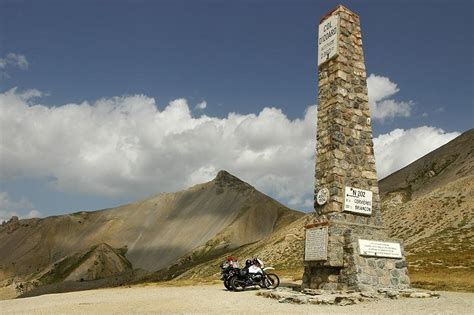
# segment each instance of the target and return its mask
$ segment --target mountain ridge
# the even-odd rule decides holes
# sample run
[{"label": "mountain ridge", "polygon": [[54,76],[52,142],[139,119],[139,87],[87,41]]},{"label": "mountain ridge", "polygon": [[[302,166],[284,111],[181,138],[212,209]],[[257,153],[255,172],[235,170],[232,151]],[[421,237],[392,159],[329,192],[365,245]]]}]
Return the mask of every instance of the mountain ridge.
[{"label": "mountain ridge", "polygon": [[64,258],[87,250],[98,244],[105,243],[112,248],[126,252],[126,257],[136,268],[153,271],[166,267],[188,253],[199,250],[208,254],[212,251],[227,250],[260,240],[281,226],[300,217],[302,213],[290,209],[258,191],[254,187],[225,171],[220,171],[213,180],[175,193],[164,193],[133,203],[117,207],[88,212],[84,211],[41,219],[11,220],[0,226],[0,253],[11,253],[7,255],[0,255],[0,282],[12,276],[27,280]]}]

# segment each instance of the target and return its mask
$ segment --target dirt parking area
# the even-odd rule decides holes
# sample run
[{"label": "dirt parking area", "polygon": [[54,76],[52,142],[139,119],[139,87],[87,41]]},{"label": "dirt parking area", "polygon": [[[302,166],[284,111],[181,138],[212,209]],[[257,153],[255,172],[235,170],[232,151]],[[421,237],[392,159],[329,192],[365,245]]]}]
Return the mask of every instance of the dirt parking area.
[{"label": "dirt parking area", "polygon": [[56,294],[51,294],[35,297],[0,301],[0,314],[134,314],[138,313],[169,314],[369,314],[472,314],[474,307],[474,293],[441,292],[440,298],[426,298],[422,299],[402,298],[396,300],[384,299],[379,301],[346,306],[320,305],[298,305],[278,302],[277,300],[265,298],[256,295],[256,289],[243,292],[228,292],[220,285],[206,285],[177,287],[148,285],[148,286],[104,289]]}]

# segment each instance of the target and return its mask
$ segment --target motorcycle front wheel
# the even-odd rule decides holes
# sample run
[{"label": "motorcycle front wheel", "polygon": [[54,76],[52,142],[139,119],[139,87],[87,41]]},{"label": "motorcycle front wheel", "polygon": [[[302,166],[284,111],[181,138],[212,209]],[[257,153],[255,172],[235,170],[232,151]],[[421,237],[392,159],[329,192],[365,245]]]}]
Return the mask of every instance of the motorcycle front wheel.
[{"label": "motorcycle front wheel", "polygon": [[244,280],[240,280],[238,277],[234,277],[230,280],[230,284],[233,290],[237,291],[241,291],[245,290],[245,282]]},{"label": "motorcycle front wheel", "polygon": [[266,274],[264,281],[264,284],[267,289],[274,289],[278,287],[280,283],[280,281],[279,277],[275,274]]}]

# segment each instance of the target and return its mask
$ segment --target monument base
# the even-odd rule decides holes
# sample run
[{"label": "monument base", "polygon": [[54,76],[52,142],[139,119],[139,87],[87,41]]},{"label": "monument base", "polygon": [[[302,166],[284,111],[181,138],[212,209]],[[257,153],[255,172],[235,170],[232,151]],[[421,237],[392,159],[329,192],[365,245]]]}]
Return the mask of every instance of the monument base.
[{"label": "monument base", "polygon": [[[384,229],[378,226],[359,224],[352,224],[344,222],[320,222],[328,227],[328,255],[325,261],[304,261],[305,269],[303,277],[303,288],[316,289],[370,291],[379,288],[406,289],[410,287],[410,282],[403,247],[400,241],[387,238]],[[378,245],[373,252],[363,247],[366,243]],[[395,254],[391,252],[391,246],[395,246]],[[393,256],[395,257],[376,257],[383,255]],[[379,245],[388,245],[386,249]]]}]

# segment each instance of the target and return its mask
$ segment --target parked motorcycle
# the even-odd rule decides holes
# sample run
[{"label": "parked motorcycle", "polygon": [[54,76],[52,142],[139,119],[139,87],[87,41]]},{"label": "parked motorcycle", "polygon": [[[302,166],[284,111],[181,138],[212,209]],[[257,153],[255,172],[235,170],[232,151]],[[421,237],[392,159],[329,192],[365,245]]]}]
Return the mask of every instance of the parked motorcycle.
[{"label": "parked motorcycle", "polygon": [[225,287],[229,290],[233,290],[233,289],[230,283],[230,280],[236,275],[240,272],[239,264],[237,260],[233,257],[229,256],[231,257],[227,257],[225,261],[220,265],[221,271],[221,279],[223,282]]},{"label": "parked motorcycle", "polygon": [[270,270],[276,270],[272,267],[264,267],[262,261],[256,258],[251,264],[246,263],[246,267],[238,271],[230,280],[230,285],[233,290],[238,291],[243,291],[246,287],[253,286],[258,286],[269,289],[274,289],[278,287],[280,283],[279,277],[273,273],[269,273]]}]

